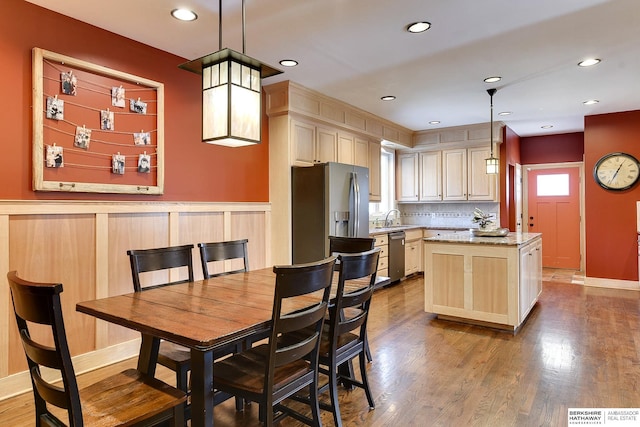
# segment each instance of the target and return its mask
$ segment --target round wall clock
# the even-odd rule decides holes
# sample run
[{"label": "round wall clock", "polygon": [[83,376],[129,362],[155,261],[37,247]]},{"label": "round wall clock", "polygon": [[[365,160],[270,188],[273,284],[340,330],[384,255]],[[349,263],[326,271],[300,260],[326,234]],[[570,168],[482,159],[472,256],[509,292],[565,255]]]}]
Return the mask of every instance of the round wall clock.
[{"label": "round wall clock", "polygon": [[633,156],[629,154],[620,152],[606,154],[595,163],[593,174],[595,180],[603,189],[618,191],[629,189],[637,183],[640,177],[640,165],[637,159]]}]

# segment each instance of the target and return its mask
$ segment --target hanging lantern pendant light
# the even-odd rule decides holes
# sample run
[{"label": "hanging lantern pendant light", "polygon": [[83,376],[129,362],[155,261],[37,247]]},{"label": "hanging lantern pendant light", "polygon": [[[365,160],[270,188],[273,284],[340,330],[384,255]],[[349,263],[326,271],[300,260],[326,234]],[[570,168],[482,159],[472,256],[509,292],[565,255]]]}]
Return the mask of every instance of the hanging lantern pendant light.
[{"label": "hanging lantern pendant light", "polygon": [[242,0],[242,53],[226,48],[222,49],[222,0],[219,0],[219,51],[180,65],[180,68],[202,75],[202,141],[207,143],[235,147],[257,144],[261,139],[261,79],[282,73],[283,72],[245,55],[245,2]]},{"label": "hanging lantern pendant light", "polygon": [[490,158],[485,159],[486,167],[486,174],[499,174],[499,159],[494,157],[493,152],[493,130],[494,132],[493,123],[493,96],[497,91],[497,89],[494,88],[486,90],[490,96],[490,109],[491,113],[490,120]]}]

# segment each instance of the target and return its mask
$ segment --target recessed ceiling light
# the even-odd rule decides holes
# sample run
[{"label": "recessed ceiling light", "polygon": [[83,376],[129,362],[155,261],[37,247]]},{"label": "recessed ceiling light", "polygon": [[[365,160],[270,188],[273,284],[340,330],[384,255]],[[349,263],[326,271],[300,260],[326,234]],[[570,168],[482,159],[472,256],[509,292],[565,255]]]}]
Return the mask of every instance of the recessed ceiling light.
[{"label": "recessed ceiling light", "polygon": [[382,96],[380,99],[384,101],[391,101],[396,99],[396,97],[391,95],[386,95],[388,96]]},{"label": "recessed ceiling light", "polygon": [[592,100],[588,100],[583,102],[584,105],[593,105],[599,103],[599,100],[593,99]]},{"label": "recessed ceiling light", "polygon": [[408,25],[406,29],[408,32],[413,33],[419,33],[423,32],[427,30],[431,27],[431,23],[424,21],[420,21],[422,22],[416,22]]},{"label": "recessed ceiling light", "polygon": [[440,124],[441,122],[437,120],[432,120],[434,121],[429,121],[429,124],[433,125]]},{"label": "recessed ceiling light", "polygon": [[596,58],[588,58],[590,59],[586,59],[578,63],[578,66],[585,67],[587,67],[595,65],[601,62],[601,60]]},{"label": "recessed ceiling light", "polygon": [[549,129],[553,128],[553,125],[544,125],[540,127],[543,129]]},{"label": "recessed ceiling light", "polygon": [[484,79],[484,82],[487,83],[494,83],[499,81],[503,78],[499,76],[492,76]]},{"label": "recessed ceiling light", "polygon": [[171,15],[175,18],[182,21],[192,21],[196,20],[198,16],[197,15],[196,13],[190,10],[182,8],[178,8],[171,11]]},{"label": "recessed ceiling light", "polygon": [[298,61],[291,59],[285,59],[278,62],[283,66],[288,67],[293,67],[298,65]]},{"label": "recessed ceiling light", "polygon": [[502,111],[504,112],[499,112],[498,115],[501,116],[507,116],[512,114],[512,112],[508,111]]}]

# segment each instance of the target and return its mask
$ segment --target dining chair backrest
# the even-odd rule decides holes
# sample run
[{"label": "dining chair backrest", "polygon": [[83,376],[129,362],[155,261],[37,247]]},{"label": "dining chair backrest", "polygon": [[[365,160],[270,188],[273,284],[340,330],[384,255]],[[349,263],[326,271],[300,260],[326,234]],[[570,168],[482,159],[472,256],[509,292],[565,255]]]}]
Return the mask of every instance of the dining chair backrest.
[{"label": "dining chair backrest", "polygon": [[[39,283],[29,282],[18,277],[15,271],[8,273],[7,278],[10,286],[15,315],[22,343],[27,359],[29,371],[31,377],[36,407],[36,416],[57,419],[47,408],[48,403],[67,410],[71,423],[82,423],[82,413],[77,383],[65,332],[60,297],[63,287],[61,283]],[[28,322],[47,326],[51,328],[53,339],[53,347],[41,344],[30,337]],[[59,371],[62,381],[62,388],[48,381],[41,373],[40,366]]]},{"label": "dining chair backrest", "polygon": [[375,238],[355,237],[347,237],[329,236],[329,248],[331,254],[338,253],[353,253],[369,251],[375,247]]},{"label": "dining chair backrest", "polygon": [[[147,377],[133,368],[111,376],[80,390],[75,375],[64,325],[60,294],[64,291],[62,284],[31,282],[20,278],[14,270],[7,274],[18,330],[27,361],[34,394],[36,425],[61,426],[67,425],[49,410],[51,405],[67,411],[69,426],[96,425],[99,419],[101,426],[127,425],[172,419],[176,422],[182,422],[182,405],[186,398],[184,393],[156,379]],[[29,327],[30,323],[48,327],[51,333],[45,335],[48,339],[39,339],[40,334],[31,337]],[[42,374],[41,367],[46,367],[48,376]],[[51,375],[55,370],[63,383],[58,383],[57,375]],[[50,344],[49,334],[54,340]]]},{"label": "dining chair backrest", "polygon": [[[223,275],[249,271],[248,248],[248,239],[206,243],[198,243],[204,278],[208,278]],[[233,269],[219,272],[210,271],[209,266],[209,262],[223,262],[232,260],[239,260],[242,264],[242,268]]]},{"label": "dining chair backrest", "polygon": [[127,253],[130,259],[132,278],[135,292],[139,292],[143,290],[140,278],[140,273],[150,272],[182,267],[186,267],[187,271],[187,278],[182,280],[161,283],[150,286],[145,286],[144,289],[162,286],[170,284],[194,281],[194,277],[192,255],[193,244],[176,246],[161,248],[134,250],[128,250]]},{"label": "dining chair backrest", "polygon": [[[334,345],[338,343],[340,336],[358,329],[358,334],[364,342],[370,301],[373,294],[379,260],[380,248],[376,248],[365,252],[357,253],[342,253],[337,255],[340,265],[338,282],[334,303],[330,308],[330,335]],[[346,309],[355,309],[356,316],[345,316]]]},{"label": "dining chair backrest", "polygon": [[[327,312],[333,278],[333,269],[336,258],[332,256],[318,262],[288,266],[274,266],[273,270],[276,275],[272,320],[271,336],[269,340],[269,361],[266,374],[268,389],[273,389],[274,373],[276,368],[293,362],[307,358],[311,361],[312,367],[317,365],[319,344],[324,318]],[[293,312],[287,308],[287,302],[300,297],[313,298],[306,309]]]}]

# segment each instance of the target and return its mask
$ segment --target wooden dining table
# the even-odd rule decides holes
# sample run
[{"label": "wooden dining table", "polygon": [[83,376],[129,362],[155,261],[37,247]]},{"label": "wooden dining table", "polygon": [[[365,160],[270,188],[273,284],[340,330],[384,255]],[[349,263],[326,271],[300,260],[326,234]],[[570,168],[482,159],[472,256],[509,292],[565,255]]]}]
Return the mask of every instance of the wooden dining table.
[{"label": "wooden dining table", "polygon": [[[132,293],[77,303],[77,311],[141,332],[142,339],[137,369],[151,376],[155,375],[160,340],[165,340],[190,348],[192,369],[191,378],[191,426],[213,426],[214,393],[213,374],[213,351],[228,344],[242,341],[254,333],[269,327],[271,321],[275,284],[275,274],[271,267],[248,272],[232,274],[198,281],[175,284]],[[289,312],[307,307],[316,300],[302,297],[289,302],[283,308]],[[380,278],[377,282],[382,283],[386,278]],[[338,280],[336,272],[334,283]]]}]

